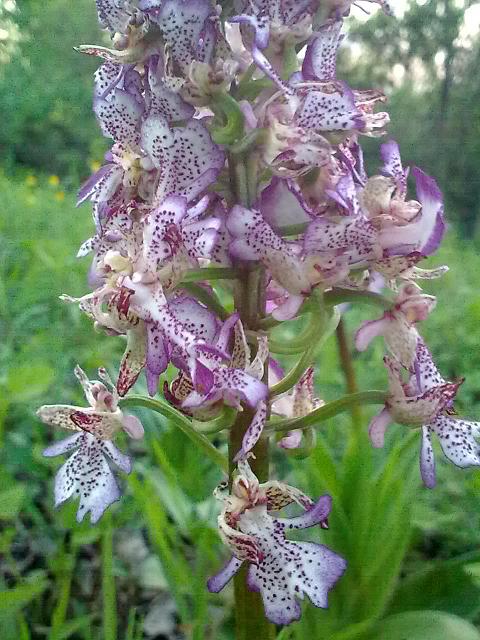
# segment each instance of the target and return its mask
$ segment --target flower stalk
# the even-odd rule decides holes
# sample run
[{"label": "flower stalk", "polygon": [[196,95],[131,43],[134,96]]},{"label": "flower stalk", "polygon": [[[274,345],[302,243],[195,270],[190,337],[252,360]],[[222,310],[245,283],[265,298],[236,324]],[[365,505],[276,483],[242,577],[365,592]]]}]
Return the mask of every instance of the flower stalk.
[{"label": "flower stalk", "polygon": [[[249,589],[247,583],[247,569],[244,565],[234,577],[234,584],[236,639],[241,640],[254,640],[261,638],[272,640],[275,636],[275,627],[266,619],[261,595]],[[240,319],[246,332],[257,329],[259,320],[265,315],[265,280],[263,268],[239,266],[234,295],[235,308],[239,311]],[[232,158],[234,179],[232,189],[242,205],[249,206],[255,199],[256,187],[255,156]],[[228,446],[229,468],[229,485],[232,486],[234,474],[237,466],[236,455],[241,450],[244,437],[254,417],[254,410],[245,408],[237,414],[236,419],[230,429]],[[251,469],[260,482],[266,482],[269,478],[269,438],[260,438],[252,450]],[[268,366],[264,374],[264,382],[268,385]]]}]

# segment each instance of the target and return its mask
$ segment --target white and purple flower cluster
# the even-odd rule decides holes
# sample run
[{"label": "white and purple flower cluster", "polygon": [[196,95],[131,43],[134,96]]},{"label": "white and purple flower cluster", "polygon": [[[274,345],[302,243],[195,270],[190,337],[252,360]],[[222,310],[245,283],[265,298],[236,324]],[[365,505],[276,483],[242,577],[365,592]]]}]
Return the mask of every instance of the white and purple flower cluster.
[{"label": "white and purple flower cluster", "polygon": [[[102,167],[80,188],[79,203],[91,202],[96,233],[80,247],[79,256],[92,255],[89,294],[71,299],[108,335],[126,337],[126,348],[114,386],[101,369],[102,382],[90,382],[79,368],[75,369],[91,407],[43,406],[37,414],[44,423],[76,431],[75,435],[45,450],[47,457],[77,449],[56,475],[56,505],[77,494],[80,499],[78,520],[90,511],[93,523],[120,494],[109,461],[128,474],[132,462],[110,442],[120,428],[136,439],[144,433],[138,419],[123,414],[118,405],[144,370],[150,396],[158,394],[160,378],[170,366],[176,371],[173,383],[163,382],[163,398],[189,418],[211,421],[226,406],[251,414],[250,426],[244,430],[241,449],[231,457],[239,465],[230,493],[218,492],[223,504],[218,529],[234,555],[222,572],[208,583],[211,591],[219,591],[245,561],[249,563],[248,585],[262,594],[267,618],[282,625],[300,617],[299,598],[306,594],[315,606],[327,607],[327,593],[346,569],[344,560],[321,544],[287,541],[285,531],[325,524],[332,500],[326,495],[315,504],[298,490],[278,482],[259,483],[248,464],[271,413],[289,418],[306,416],[322,402],[314,399],[313,372],[309,362],[283,394],[273,400],[272,385],[284,376],[269,350],[267,327],[297,317],[332,289],[368,292],[379,279],[397,295],[382,318],[365,323],[356,334],[357,349],[364,350],[375,336],[383,335],[390,354],[385,360],[391,383],[384,410],[370,424],[373,446],[382,446],[385,428],[390,420],[422,429],[421,470],[427,487],[435,483],[431,433],[437,434],[446,457],[459,466],[479,465],[478,424],[452,418],[452,403],[459,385],[443,380],[415,326],[432,311],[436,299],[423,293],[416,281],[440,276],[447,268],[426,270],[417,266],[439,248],[445,229],[441,194],[434,179],[414,167],[415,199],[409,199],[408,170],[403,167],[396,141],[380,145],[382,165],[377,175],[367,176],[363,161],[360,137],[384,135],[389,115],[377,108],[386,100],[381,90],[354,90],[336,75],[336,57],[350,0],[240,0],[216,4],[214,0],[96,0],[100,23],[112,36],[112,48],[84,45],[78,49],[103,60],[95,75],[93,108],[103,134],[114,141]],[[270,321],[253,327],[233,291],[253,268],[261,272],[261,295],[257,296],[256,316]],[[219,276],[225,279],[224,297],[233,294],[234,312],[226,313],[213,288]],[[306,513],[287,520],[271,514],[295,501]],[[301,446],[302,430],[293,430],[279,442],[285,450]],[[376,1],[388,13],[387,3]]]}]

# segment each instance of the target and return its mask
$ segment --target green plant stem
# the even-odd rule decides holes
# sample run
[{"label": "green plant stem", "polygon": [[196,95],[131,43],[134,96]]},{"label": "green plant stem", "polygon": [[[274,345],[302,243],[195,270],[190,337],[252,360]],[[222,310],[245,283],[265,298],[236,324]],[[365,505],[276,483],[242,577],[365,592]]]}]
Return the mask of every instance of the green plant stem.
[{"label": "green plant stem", "polygon": [[320,348],[335,330],[340,319],[340,313],[335,309],[329,320],[326,317],[325,309],[322,304],[319,308],[319,313],[316,317],[316,332],[312,332],[309,345],[304,352],[297,363],[288,373],[285,377],[276,384],[271,387],[270,394],[271,397],[281,394],[293,387],[300,379],[307,368],[314,360],[316,351]]},{"label": "green plant stem", "polygon": [[[211,132],[212,137],[217,144],[229,145],[235,142],[242,137],[244,128],[244,116],[237,101],[228,93],[220,92],[213,97],[211,105],[216,117]],[[224,122],[222,127],[217,124],[218,119]]]},{"label": "green plant stem", "polygon": [[[340,320],[336,329],[336,333],[339,356],[341,367],[345,377],[347,392],[354,395],[358,390],[351,352],[343,319]],[[350,411],[353,425],[356,430],[360,430],[362,421],[360,406],[356,404],[351,407]]]},{"label": "green plant stem", "polygon": [[197,432],[189,419],[173,407],[164,402],[142,396],[132,395],[125,398],[121,399],[119,404],[121,408],[130,406],[145,407],[162,415],[173,422],[183,433],[213,461],[218,465],[226,472],[228,471],[228,462],[226,457],[202,434]]},{"label": "green plant stem", "polygon": [[256,145],[259,145],[263,143],[267,129],[259,128],[261,129],[255,129],[246,134],[245,136],[236,143],[230,146],[230,153],[235,154],[241,154],[246,152]]},{"label": "green plant stem", "polygon": [[234,269],[219,267],[205,267],[207,268],[187,270],[182,279],[182,283],[201,282],[223,279],[234,279],[236,275]]},{"label": "green plant stem", "polygon": [[193,282],[180,285],[197,299],[197,300],[201,302],[211,310],[215,312],[221,320],[225,320],[229,315],[225,308],[222,305],[215,293]]},{"label": "green plant stem", "polygon": [[275,353],[286,355],[295,355],[301,353],[310,347],[318,332],[318,321],[314,314],[312,313],[308,324],[306,328],[298,338],[290,340],[277,340],[273,338],[269,341],[270,350]]},{"label": "green plant stem", "polygon": [[65,545],[66,549],[57,563],[58,572],[56,578],[56,589],[57,601],[51,619],[51,626],[49,640],[59,640],[63,626],[67,617],[68,605],[70,600],[71,586],[73,573],[75,562],[75,551],[69,551],[67,542]]},{"label": "green plant stem", "polygon": [[[266,619],[262,599],[259,593],[250,591],[247,586],[247,562],[234,577],[236,631],[235,640],[272,640],[275,636],[275,627]],[[264,270],[260,265],[250,266],[239,265],[237,278],[234,291],[235,309],[239,312],[245,331],[258,330],[258,321],[264,316],[265,306],[265,292],[266,286]],[[247,207],[252,206],[256,193],[257,175],[254,156],[247,158],[237,156],[229,158],[233,192],[237,202]],[[230,483],[236,468],[234,458],[241,448],[243,438],[253,418],[254,410],[244,406],[244,410],[238,413],[229,433],[229,444],[228,448]],[[269,476],[269,445],[268,438],[260,438],[253,450],[254,457],[250,462],[253,471],[261,482],[267,481]],[[268,384],[268,367],[264,381]]]},{"label": "green plant stem", "polygon": [[305,416],[301,417],[267,422],[267,428],[269,432],[284,432],[296,429],[304,429],[310,426],[314,426],[338,414],[351,409],[354,406],[377,404],[384,404],[388,394],[384,391],[372,390],[347,395],[339,399],[326,404],[313,411]]},{"label": "green plant stem", "polygon": [[342,288],[334,288],[329,291],[325,292],[324,297],[325,304],[334,305],[351,302],[365,303],[380,307],[386,310],[390,309],[393,306],[394,302],[385,296],[374,292]]},{"label": "green plant stem", "polygon": [[103,610],[103,636],[104,640],[117,640],[117,614],[116,591],[115,580],[113,572],[113,528],[111,520],[111,515],[107,513],[102,536],[102,548],[101,552],[102,558],[102,588]]},{"label": "green plant stem", "polygon": [[193,420],[192,424],[197,432],[205,434],[213,434],[231,428],[232,425],[236,417],[237,411],[231,407],[224,406],[221,412],[217,417],[212,419],[213,420],[205,421]]},{"label": "green plant stem", "polygon": [[[385,296],[369,291],[365,291],[342,288],[334,288],[324,293],[323,299],[326,306],[333,306],[351,302],[367,304],[387,310],[392,308],[394,302]],[[259,328],[265,330],[271,329],[281,325],[283,322],[275,320],[271,315],[259,321]],[[291,227],[283,227],[282,230],[292,229],[291,234],[283,232],[282,235],[296,235],[304,231],[304,225],[291,225]],[[306,300],[296,317],[310,311],[308,300]]]}]

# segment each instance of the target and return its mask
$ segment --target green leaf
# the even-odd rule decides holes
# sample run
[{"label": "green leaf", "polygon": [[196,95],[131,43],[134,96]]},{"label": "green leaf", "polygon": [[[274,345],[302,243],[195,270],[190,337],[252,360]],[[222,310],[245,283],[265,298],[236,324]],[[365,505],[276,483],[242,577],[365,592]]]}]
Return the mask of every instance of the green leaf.
[{"label": "green leaf", "polygon": [[25,496],[25,486],[21,484],[17,484],[5,490],[0,492],[0,520],[14,520],[19,513],[22,507]]},{"label": "green leaf", "polygon": [[228,472],[228,461],[224,455],[202,434],[195,431],[191,421],[172,406],[164,401],[141,396],[132,395],[120,400],[120,408],[131,406],[145,407],[160,414],[169,420],[176,426],[200,449],[213,461],[221,467],[224,471]]},{"label": "green leaf", "polygon": [[[56,636],[55,635],[55,640],[64,640],[68,638],[72,635],[77,633],[88,626],[92,620],[93,615],[85,615],[83,616],[79,616],[75,618],[64,623],[59,630]],[[48,640],[52,640],[50,636]]]},{"label": "green leaf", "polygon": [[31,601],[43,593],[49,584],[44,578],[40,578],[35,582],[31,584],[27,583],[9,590],[0,591],[0,618],[4,616],[13,614],[20,610]]},{"label": "green leaf", "polygon": [[458,617],[444,612],[428,611],[422,611],[408,612],[391,616],[378,624],[369,640],[414,640],[480,640],[480,634],[473,625]]},{"label": "green leaf", "polygon": [[437,563],[432,566],[414,573],[402,580],[396,592],[389,612],[393,614],[401,611],[419,609],[432,609],[441,610],[471,619],[480,611],[480,588],[464,566],[448,562]]},{"label": "green leaf", "polygon": [[55,373],[53,369],[46,365],[40,364],[30,365],[22,365],[9,372],[6,385],[6,390],[12,402],[26,402],[44,394],[54,379]]}]

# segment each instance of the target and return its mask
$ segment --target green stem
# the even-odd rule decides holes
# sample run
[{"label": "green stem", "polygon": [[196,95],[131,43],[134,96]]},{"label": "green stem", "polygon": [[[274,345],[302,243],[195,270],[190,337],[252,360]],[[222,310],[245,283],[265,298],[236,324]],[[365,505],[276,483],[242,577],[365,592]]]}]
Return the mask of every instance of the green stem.
[{"label": "green stem", "polygon": [[295,46],[294,42],[284,42],[283,61],[283,66],[282,77],[286,82],[292,74],[299,70],[299,64],[297,52]]},{"label": "green stem", "polygon": [[[213,123],[211,131],[212,138],[217,144],[228,145],[233,143],[242,137],[244,128],[244,116],[237,101],[229,93],[218,93],[213,97],[211,105],[216,117]],[[218,119],[223,121],[221,126],[216,126]]]},{"label": "green stem", "polygon": [[349,410],[354,406],[377,404],[384,404],[388,394],[384,391],[372,390],[347,395],[337,400],[326,404],[313,411],[305,416],[301,417],[268,422],[267,427],[269,432],[284,432],[296,429],[304,429],[311,426],[315,426],[319,423],[327,420],[345,411]]},{"label": "green stem", "polygon": [[272,338],[269,342],[270,351],[280,354],[287,355],[294,355],[300,353],[306,349],[308,349],[315,337],[318,337],[318,318],[315,313],[312,312],[309,323],[304,331],[300,335],[298,338],[290,340],[287,339],[279,340]]},{"label": "green stem", "polygon": [[[275,627],[265,617],[262,599],[259,593],[250,591],[247,585],[247,562],[234,577],[235,614],[236,622],[236,640],[272,640],[275,636]],[[266,285],[263,268],[259,265],[249,266],[238,265],[238,278],[235,285],[234,294],[235,309],[239,312],[245,331],[257,330],[260,319],[265,315],[265,293]],[[237,202],[247,207],[251,207],[256,197],[257,173],[255,158],[253,154],[248,158],[230,155],[229,159],[232,182],[232,192],[236,194]],[[228,448],[230,483],[236,468],[234,458],[241,448],[244,435],[253,418],[254,410],[244,406],[244,410],[238,413],[229,433],[229,444]],[[269,438],[260,438],[252,452],[254,456],[251,460],[251,468],[261,483],[269,479]],[[263,381],[268,384],[268,367]]]},{"label": "green stem", "polygon": [[331,305],[336,305],[351,302],[365,303],[380,307],[386,310],[391,309],[394,303],[387,297],[377,293],[369,291],[356,290],[344,288],[334,288],[324,293],[324,299],[325,303]]},{"label": "green stem", "polygon": [[237,415],[237,411],[233,407],[224,406],[219,416],[209,421],[205,421],[193,420],[193,426],[197,432],[205,434],[211,434],[218,433],[231,427]]},{"label": "green stem", "polygon": [[229,315],[214,292],[207,289],[195,283],[188,283],[181,286],[183,288],[194,296],[196,300],[201,302],[211,310],[215,312],[221,320],[225,320]]},{"label": "green stem", "polygon": [[267,130],[262,128],[252,130],[248,133],[236,143],[230,146],[230,152],[233,154],[239,154],[244,153],[248,151],[255,145],[260,145],[263,143],[263,139]]},{"label": "green stem", "polygon": [[228,471],[228,462],[225,456],[202,434],[197,432],[189,419],[170,405],[164,402],[142,396],[131,395],[120,400],[119,404],[121,408],[132,406],[143,407],[147,408],[160,414],[172,422],[198,447],[213,461],[218,465],[226,472]]},{"label": "green stem", "polygon": [[75,550],[71,551],[67,548],[71,545],[66,544],[66,549],[56,563],[56,577],[55,592],[57,597],[57,601],[51,619],[51,627],[49,636],[49,640],[60,640],[63,627],[67,618],[68,607],[70,599],[72,578],[75,564]]},{"label": "green stem", "polygon": [[[350,394],[356,393],[358,389],[357,385],[355,372],[344,321],[341,319],[336,329],[336,333],[339,356],[341,367],[343,371],[346,383],[347,392]],[[359,405],[353,405],[350,410],[352,421],[352,425],[358,433],[361,429],[362,421],[361,411]]]},{"label": "green stem", "polygon": [[311,344],[302,355],[297,363],[281,381],[271,387],[270,396],[273,397],[282,393],[293,387],[300,379],[304,372],[314,359],[316,351],[322,346],[335,330],[340,320],[340,314],[336,309],[327,323],[325,320],[325,312],[323,308],[319,319],[317,317],[317,335],[312,337]]},{"label": "green stem", "polygon": [[113,572],[113,528],[111,520],[111,514],[107,513],[102,536],[102,588],[103,610],[103,638],[106,640],[117,640],[117,613],[116,590],[115,580]]},{"label": "green stem", "polygon": [[250,83],[257,68],[256,64],[252,63],[243,75],[237,87],[234,89],[234,94],[237,99],[241,95],[244,88]]},{"label": "green stem", "polygon": [[283,236],[299,235],[305,232],[308,226],[308,223],[298,223],[296,224],[286,225],[278,227],[278,232]]},{"label": "green stem", "polygon": [[206,268],[191,270],[187,271],[184,275],[180,287],[184,283],[204,282],[208,280],[213,280],[226,279],[233,280],[236,276],[234,269],[218,267],[206,267]]}]

